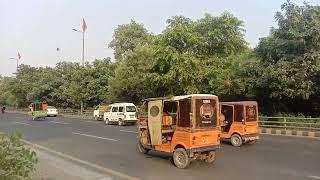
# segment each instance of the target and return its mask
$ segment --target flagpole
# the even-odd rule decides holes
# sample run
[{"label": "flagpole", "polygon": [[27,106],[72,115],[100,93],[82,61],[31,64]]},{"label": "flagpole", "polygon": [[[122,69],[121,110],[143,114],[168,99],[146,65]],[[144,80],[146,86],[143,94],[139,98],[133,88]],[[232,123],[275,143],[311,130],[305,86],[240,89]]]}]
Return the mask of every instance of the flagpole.
[{"label": "flagpole", "polygon": [[17,63],[16,72],[18,72],[19,63],[18,65],[18,63],[19,59],[17,57],[16,59]]},{"label": "flagpole", "polygon": [[83,30],[82,34],[83,38],[82,36],[83,43],[82,41],[82,64],[84,67],[84,44],[85,46],[84,33],[85,33]]}]

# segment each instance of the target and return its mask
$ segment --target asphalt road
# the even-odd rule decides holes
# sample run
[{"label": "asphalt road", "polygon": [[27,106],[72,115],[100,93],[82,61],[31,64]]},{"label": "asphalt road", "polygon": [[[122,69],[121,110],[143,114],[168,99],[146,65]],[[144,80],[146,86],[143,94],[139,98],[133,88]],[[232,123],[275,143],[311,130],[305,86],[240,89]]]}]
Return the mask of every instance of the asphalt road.
[{"label": "asphalt road", "polygon": [[298,180],[305,179],[320,179],[320,140],[307,138],[261,135],[259,142],[253,145],[246,145],[239,148],[224,143],[217,153],[217,161],[213,164],[207,164],[201,161],[193,162],[188,169],[177,169],[169,160],[169,156],[165,154],[153,153],[149,155],[140,154],[136,149],[137,135],[135,126],[126,126],[106,125],[102,122],[58,117],[56,118],[50,118],[40,121],[32,121],[28,115],[15,113],[0,114],[0,132],[12,132],[17,130],[23,133],[23,138],[29,141],[78,158],[101,166],[115,170],[128,175],[142,179],[150,179],[155,180],[160,179],[171,178],[187,180],[196,179],[216,179],[227,180],[235,179],[239,180],[282,179]]}]

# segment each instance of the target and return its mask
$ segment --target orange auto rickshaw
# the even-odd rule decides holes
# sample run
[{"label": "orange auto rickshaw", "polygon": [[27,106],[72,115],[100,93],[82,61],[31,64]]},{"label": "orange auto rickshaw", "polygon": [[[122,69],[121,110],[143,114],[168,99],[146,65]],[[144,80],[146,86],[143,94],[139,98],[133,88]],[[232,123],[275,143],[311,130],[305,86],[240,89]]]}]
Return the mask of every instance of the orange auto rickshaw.
[{"label": "orange auto rickshaw", "polygon": [[208,94],[193,94],[191,95],[155,98],[145,99],[139,113],[138,128],[138,148],[140,152],[147,153],[151,150],[164,152],[172,154],[175,166],[179,168],[185,168],[194,160],[199,159],[212,164],[216,158],[216,151],[220,146],[220,137],[219,119],[219,101],[217,96]]},{"label": "orange auto rickshaw", "polygon": [[257,140],[259,139],[258,122],[258,106],[256,101],[243,101],[239,102],[221,102],[221,118],[223,122],[221,122],[221,139],[230,139],[232,145],[238,147],[245,143],[253,144]]},{"label": "orange auto rickshaw", "polygon": [[221,139],[230,139],[231,144],[238,147],[245,143],[253,144],[259,139],[258,118],[258,105],[256,101],[241,101],[239,102],[221,102],[221,120],[224,122],[221,122]]}]

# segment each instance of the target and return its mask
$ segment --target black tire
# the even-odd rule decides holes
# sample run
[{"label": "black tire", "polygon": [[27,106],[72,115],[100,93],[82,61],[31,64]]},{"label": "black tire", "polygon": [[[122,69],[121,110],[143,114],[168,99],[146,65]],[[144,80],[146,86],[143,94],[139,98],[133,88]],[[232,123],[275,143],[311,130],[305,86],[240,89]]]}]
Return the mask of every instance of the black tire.
[{"label": "black tire", "polygon": [[214,151],[210,151],[208,154],[208,156],[204,161],[208,163],[212,163],[215,162],[216,158],[216,152]]},{"label": "black tire", "polygon": [[129,124],[133,126],[136,125],[136,122],[132,122],[132,123]]},{"label": "black tire", "polygon": [[144,148],[142,144],[140,143],[142,142],[138,142],[138,143],[137,147],[139,152],[145,154],[147,154],[149,151],[149,149]]},{"label": "black tire", "polygon": [[174,151],[173,156],[173,161],[176,167],[181,168],[179,169],[183,169],[187,167],[188,167],[191,161],[191,160],[188,155],[185,149],[181,148],[178,148]]},{"label": "black tire", "polygon": [[231,144],[236,147],[240,147],[242,145],[243,141],[241,136],[237,134],[234,134],[232,135],[230,141],[231,139]]},{"label": "black tire", "polygon": [[120,126],[124,126],[125,124],[123,120],[121,119],[118,120],[118,125]]},{"label": "black tire", "polygon": [[247,142],[249,143],[247,144],[252,145],[256,143],[256,140],[252,140]]}]

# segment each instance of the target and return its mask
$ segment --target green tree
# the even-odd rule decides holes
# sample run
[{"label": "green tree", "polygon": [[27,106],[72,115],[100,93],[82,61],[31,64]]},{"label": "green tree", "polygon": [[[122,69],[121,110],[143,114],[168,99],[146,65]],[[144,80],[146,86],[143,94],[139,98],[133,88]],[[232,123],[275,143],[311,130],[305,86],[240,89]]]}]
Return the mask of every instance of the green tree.
[{"label": "green tree", "polygon": [[113,49],[114,50],[114,54],[116,61],[120,62],[123,60],[127,53],[132,52],[136,47],[141,46],[147,44],[151,41],[152,37],[152,35],[145,29],[143,25],[135,22],[136,21],[130,20],[132,21],[128,24],[119,25],[114,32],[113,36],[113,40],[109,43],[109,47]]},{"label": "green tree", "polygon": [[[319,106],[319,85],[320,63],[320,42],[319,44],[320,34],[319,30],[320,26],[320,6],[311,6],[307,4],[299,6],[288,1],[282,5],[282,12],[276,13],[276,19],[278,23],[278,28],[273,28],[268,37],[262,38],[259,44],[255,50],[256,54],[261,58],[261,66],[265,67],[262,74],[260,87],[268,93],[269,99],[280,104],[278,109],[274,111],[287,111],[304,112],[308,114],[316,114],[316,109],[309,104],[311,104]],[[300,104],[300,109],[296,108],[290,108],[292,102],[295,102],[298,107]],[[279,109],[285,106],[285,104],[289,105],[283,109]]]}]

